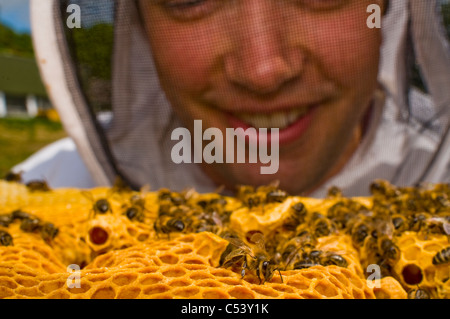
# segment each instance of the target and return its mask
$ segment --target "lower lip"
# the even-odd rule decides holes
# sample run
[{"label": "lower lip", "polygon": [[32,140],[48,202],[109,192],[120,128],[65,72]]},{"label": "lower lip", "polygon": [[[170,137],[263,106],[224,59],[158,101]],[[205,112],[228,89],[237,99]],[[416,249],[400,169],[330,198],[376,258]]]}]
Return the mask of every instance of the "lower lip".
[{"label": "lower lip", "polygon": [[[302,137],[312,122],[312,120],[318,105],[313,105],[315,106],[310,107],[306,114],[305,114],[293,123],[287,127],[279,130],[279,145],[285,145],[290,143]],[[228,113],[228,120],[234,129],[241,128],[245,130],[251,127],[246,123],[234,116]],[[270,129],[268,129],[268,139],[270,142]],[[258,129],[257,132],[258,135]]]}]

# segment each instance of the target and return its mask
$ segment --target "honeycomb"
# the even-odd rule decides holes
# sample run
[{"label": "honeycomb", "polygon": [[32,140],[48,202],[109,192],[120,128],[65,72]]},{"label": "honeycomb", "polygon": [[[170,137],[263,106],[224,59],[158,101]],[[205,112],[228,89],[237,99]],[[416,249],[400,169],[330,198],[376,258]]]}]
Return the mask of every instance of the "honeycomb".
[{"label": "honeycomb", "polygon": [[[178,193],[167,190],[135,192],[117,185],[111,188],[47,190],[40,185],[36,188],[13,182],[0,181],[0,298],[65,299],[123,299],[164,298],[215,299],[228,298],[251,299],[281,298],[288,299],[408,299],[408,292],[420,289],[426,290],[434,298],[449,298],[449,266],[447,262],[437,265],[432,262],[434,256],[448,246],[448,234],[433,230],[430,234],[418,230],[389,233],[390,243],[398,249],[399,255],[396,259],[371,251],[386,247],[370,245],[388,233],[380,230],[381,204],[388,200],[374,191],[373,197],[349,199],[339,194],[322,199],[289,196],[274,186],[241,189],[234,198],[216,194],[200,194],[191,189]],[[411,199],[410,191],[387,186],[396,189],[395,200],[389,198],[391,212],[386,217],[404,210],[404,202]],[[446,206],[447,188],[438,185],[440,206],[432,205],[434,220],[445,220],[450,206]],[[388,258],[388,271],[371,283],[368,279],[367,265]],[[358,241],[361,224],[369,225],[370,231],[362,241]],[[261,243],[254,238],[264,238]]]},{"label": "honeycomb", "polygon": [[421,235],[414,232],[406,232],[398,239],[398,245],[401,251],[401,257],[394,269],[394,273],[402,285],[411,289],[415,289],[420,283],[420,287],[430,290],[436,289],[437,298],[442,299],[450,299],[450,287],[448,279],[450,278],[450,268],[448,263],[439,265],[433,265],[432,260],[435,255],[444,247],[448,246],[448,241],[447,236],[441,235],[428,235],[425,240]]},{"label": "honeycomb", "polygon": [[[67,273],[62,265],[51,268],[46,263],[41,271],[33,272],[31,261],[37,257],[23,253],[15,259],[15,263],[4,262],[0,266],[0,280],[1,286],[0,297],[27,298],[107,299],[112,298],[124,299],[139,298],[208,298],[217,299],[230,298],[251,299],[284,298],[314,299],[329,298],[374,298],[374,294],[360,277],[345,268],[316,266],[300,272],[296,271],[282,272],[283,284],[279,277],[264,285],[259,285],[256,277],[250,277],[243,281],[237,273],[227,269],[218,268],[220,248],[224,249],[227,245],[226,240],[207,232],[182,236],[172,241],[156,241],[146,245],[139,245],[120,250],[114,250],[100,256],[79,272],[79,284],[70,285],[72,273]],[[45,260],[52,257],[44,254]]]},{"label": "honeycomb", "polygon": [[373,291],[377,299],[407,299],[407,294],[402,286],[395,278],[388,276],[389,277],[384,277],[373,283]]}]

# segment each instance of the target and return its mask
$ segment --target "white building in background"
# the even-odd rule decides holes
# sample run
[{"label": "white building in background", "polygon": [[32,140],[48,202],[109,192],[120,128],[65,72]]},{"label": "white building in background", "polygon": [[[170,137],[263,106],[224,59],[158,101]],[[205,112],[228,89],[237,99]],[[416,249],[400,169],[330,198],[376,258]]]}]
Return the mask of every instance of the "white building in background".
[{"label": "white building in background", "polygon": [[0,118],[5,117],[6,117],[7,113],[6,100],[6,96],[4,92],[0,91]]},{"label": "white building in background", "polygon": [[35,117],[40,111],[44,111],[52,108],[47,96],[45,88],[41,80],[38,68],[34,59],[30,58],[24,58],[12,56],[0,55],[0,118],[9,116],[26,117]]}]

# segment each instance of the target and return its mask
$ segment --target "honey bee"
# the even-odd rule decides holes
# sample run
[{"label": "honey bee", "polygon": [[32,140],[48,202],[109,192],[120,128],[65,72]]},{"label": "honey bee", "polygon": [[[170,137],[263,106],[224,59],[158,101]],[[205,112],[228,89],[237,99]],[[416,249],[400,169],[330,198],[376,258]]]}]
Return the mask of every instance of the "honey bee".
[{"label": "honey bee", "polygon": [[12,246],[13,244],[13,239],[11,235],[8,232],[0,230],[0,245],[3,246]]},{"label": "honey bee", "polygon": [[145,215],[144,212],[141,207],[137,206],[131,206],[126,209],[125,213],[124,213],[130,221],[137,220],[135,221],[143,222],[144,220]]},{"label": "honey bee", "polygon": [[394,243],[393,230],[392,224],[383,220],[374,220],[372,223],[371,231],[364,241],[362,248],[367,254],[365,267],[370,264],[376,264],[380,266],[382,276],[390,276],[392,272],[392,268],[399,259],[400,257],[400,248]]},{"label": "honey bee", "polygon": [[166,188],[163,188],[158,191],[158,200],[160,201],[169,200],[170,202],[171,198],[171,192],[170,190]]},{"label": "honey bee", "polygon": [[20,220],[20,229],[25,232],[32,233],[40,233],[43,240],[48,242],[56,237],[59,232],[59,229],[55,227],[52,223],[46,222],[41,221],[41,219],[33,215],[23,211],[19,209],[17,209],[10,214],[11,221]]},{"label": "honey bee", "polygon": [[439,210],[442,209],[447,209],[447,211],[450,207],[450,200],[446,194],[441,194],[443,195],[438,195],[436,198],[436,200],[439,206]]},{"label": "honey bee", "polygon": [[376,180],[370,184],[370,191],[373,196],[379,196],[387,198],[391,198],[396,197],[401,195],[401,193],[396,187],[392,185],[388,182],[384,180]]},{"label": "honey bee", "polygon": [[192,232],[198,233],[199,232],[207,232],[218,233],[220,230],[219,226],[204,219],[202,219],[195,221],[192,225]]},{"label": "honey bee", "polygon": [[243,185],[239,186],[238,187],[237,193],[236,197],[240,200],[250,209],[251,209],[260,205],[263,201],[261,198],[260,194],[258,194],[253,186]]},{"label": "honey bee", "polygon": [[158,216],[154,222],[154,229],[157,235],[161,233],[167,234],[170,239],[170,232],[182,232],[186,231],[196,218],[194,217],[198,210],[194,210],[188,206],[181,204],[181,202],[175,205],[172,201],[172,195],[175,193],[171,193],[163,189],[162,192],[160,190],[160,205],[158,213]]},{"label": "honey bee", "polygon": [[20,228],[22,231],[27,232],[31,232],[29,233],[35,232],[39,230],[41,225],[41,220],[38,218],[34,216],[29,216],[31,217],[25,218],[21,221]]},{"label": "honey bee", "polygon": [[250,209],[259,206],[261,203],[261,201],[259,196],[251,196],[247,198],[247,205]]},{"label": "honey bee", "polygon": [[39,228],[42,239],[47,242],[54,239],[58,234],[59,233],[59,229],[53,224],[48,222],[45,222],[41,224]]},{"label": "honey bee", "polygon": [[303,251],[306,249],[312,249],[317,244],[316,240],[309,230],[306,229],[301,231],[294,237],[289,240],[277,250],[281,251],[280,255],[281,262],[284,266],[284,269],[287,269],[296,262],[296,260],[300,257],[299,252]]},{"label": "honey bee", "polygon": [[395,262],[399,259],[400,255],[400,250],[397,245],[393,242],[394,229],[393,225],[387,220],[374,218],[373,222],[372,220],[374,230],[371,234],[377,241],[378,251],[381,257],[386,260],[390,263]]},{"label": "honey bee", "polygon": [[446,193],[446,194],[450,195],[450,183],[441,183],[439,184],[434,184],[433,187],[433,191],[442,193]]},{"label": "honey bee", "polygon": [[409,216],[409,225],[408,229],[412,231],[418,232],[426,229],[427,220],[429,220],[432,216],[431,214],[425,213],[416,213]]},{"label": "honey bee", "polygon": [[156,233],[162,233],[167,234],[169,239],[170,239],[170,233],[175,232],[183,232],[186,228],[185,224],[181,218],[174,217],[167,215],[163,215],[158,217],[154,224],[154,228]]},{"label": "honey bee", "polygon": [[415,289],[413,289],[408,292],[408,299],[431,299],[431,295],[426,289],[417,287],[419,288]]},{"label": "honey bee", "polygon": [[16,220],[20,220],[20,229],[25,232],[35,232],[40,229],[39,228],[41,223],[41,220],[37,217],[33,215],[23,211],[19,209],[17,209],[10,214],[10,217],[12,221]]},{"label": "honey bee", "polygon": [[280,252],[276,255],[277,261],[281,264],[283,264],[285,270],[287,270],[290,265],[295,262],[295,258],[302,246],[300,239],[301,238],[295,237],[291,239],[290,239],[282,248]]},{"label": "honey bee", "polygon": [[198,213],[196,217],[194,217],[194,221],[192,225],[193,232],[197,232],[208,231],[217,234],[221,232],[224,227],[226,219],[230,217],[227,215],[220,215],[216,210],[212,209],[206,209],[202,212]]},{"label": "honey bee", "polygon": [[341,267],[347,267],[348,263],[346,259],[340,255],[340,252],[329,251],[315,250],[308,251],[303,251],[301,255],[301,259],[294,264],[294,269],[302,269],[311,267],[317,265],[327,266],[334,265]]},{"label": "honey bee", "polygon": [[102,215],[108,213],[112,213],[112,209],[110,203],[107,198],[102,198],[95,200],[93,196],[90,192],[84,191],[82,191],[81,194],[90,200],[93,204],[89,214],[89,219],[94,218],[97,214],[101,214]]},{"label": "honey bee", "polygon": [[105,214],[109,212],[111,212],[111,206],[108,200],[103,198],[96,201],[95,202],[93,206],[94,216],[97,214]]},{"label": "honey bee", "polygon": [[161,206],[163,204],[167,205],[178,206],[186,204],[187,198],[186,194],[184,195],[181,193],[169,191],[171,190],[165,188],[161,188],[158,193],[158,198]]},{"label": "honey bee", "polygon": [[267,204],[272,203],[282,203],[288,197],[288,193],[283,190],[282,191],[279,187],[280,182],[277,180],[266,186],[262,186],[258,187],[257,192],[265,193],[265,198],[261,198],[261,201]]},{"label": "honey bee", "polygon": [[122,177],[118,176],[116,176],[114,183],[112,187],[112,192],[117,193],[130,193],[133,191],[131,187],[129,185]]},{"label": "honey bee", "polygon": [[423,211],[424,210],[419,200],[415,197],[411,198],[407,198],[406,200],[401,201],[398,205],[402,211],[413,212]]},{"label": "honey bee", "polygon": [[10,182],[14,182],[18,183],[22,182],[22,176],[23,172],[21,171],[17,173],[13,172],[14,171],[8,171],[4,177],[4,180]]},{"label": "honey bee", "polygon": [[339,254],[344,254],[344,252],[325,251],[321,250],[312,250],[309,254],[311,258],[314,262],[323,266],[335,265],[340,267],[344,267],[344,268],[348,266],[348,263],[345,258],[344,258]]},{"label": "honey bee", "polygon": [[312,251],[312,254],[307,252],[303,250],[301,254],[299,256],[299,260],[294,263],[293,268],[293,269],[297,270],[298,269],[303,269],[318,265],[320,264],[316,258],[318,254],[318,250]]},{"label": "honey bee", "polygon": [[401,214],[395,214],[391,216],[391,218],[392,224],[394,228],[394,232],[397,236],[398,235],[408,230],[409,227],[407,217]]},{"label": "honey bee", "polygon": [[14,220],[19,219],[17,220],[22,220],[33,217],[29,214],[25,212],[20,209],[16,209],[18,210],[14,210],[11,214],[11,218]]},{"label": "honey bee", "polygon": [[322,254],[320,256],[320,264],[324,266],[334,265],[345,268],[349,265],[347,261],[342,255],[337,252],[333,252],[329,251],[323,252],[322,250]]},{"label": "honey bee", "polygon": [[206,202],[206,205],[203,206],[203,209],[207,212],[215,211],[216,212],[219,214],[221,214],[225,213],[225,209],[227,204],[228,204],[227,200],[221,196],[217,198],[214,198]]},{"label": "honey bee", "polygon": [[302,230],[301,230],[297,233],[296,238],[298,238],[301,245],[301,247],[306,247],[310,248],[315,246],[317,243],[316,237],[308,230],[304,229]]},{"label": "honey bee", "polygon": [[26,183],[26,187],[29,188],[27,189],[33,192],[39,192],[37,191],[46,192],[51,191],[51,189],[45,180],[33,180]]},{"label": "honey bee", "polygon": [[288,216],[284,221],[282,227],[286,230],[291,231],[295,231],[298,226],[305,221],[305,218],[307,214],[307,212],[306,208],[303,203],[299,202],[290,207],[289,215]]},{"label": "honey bee", "polygon": [[4,214],[0,215],[0,226],[7,227],[13,222],[13,218],[12,218],[11,214]]},{"label": "honey bee", "polygon": [[138,195],[137,194],[130,197],[130,204],[133,206],[138,206],[143,209],[145,209],[145,196],[144,194]]},{"label": "honey bee", "polygon": [[378,239],[379,252],[380,250],[381,257],[389,262],[396,262],[400,257],[400,250],[396,244],[388,237],[387,236],[383,236]]},{"label": "honey bee", "polygon": [[370,231],[370,227],[364,222],[360,222],[356,224],[351,228],[350,233],[353,242],[356,246],[360,246],[363,245],[364,241],[367,237],[368,236]]},{"label": "honey bee", "polygon": [[312,225],[313,233],[316,238],[321,237],[328,236],[337,231],[337,228],[333,221],[319,213],[313,213],[310,223],[312,223]]},{"label": "honey bee", "polygon": [[443,249],[436,254],[433,258],[432,261],[433,265],[440,265],[445,264],[450,262],[450,247],[446,247],[448,248]]},{"label": "honey bee", "polygon": [[427,212],[434,214],[441,212],[444,212],[449,210],[450,206],[449,195],[443,192],[437,192],[433,190],[429,191],[427,191],[423,193],[421,199],[423,203],[423,207],[425,208]]},{"label": "honey bee", "polygon": [[284,191],[277,189],[276,190],[272,190],[267,193],[265,202],[268,203],[275,203],[273,202],[282,203],[288,196],[288,194]]},{"label": "honey bee", "polygon": [[327,197],[330,198],[337,198],[342,197],[343,194],[341,189],[340,188],[336,186],[331,186],[327,191]]},{"label": "honey bee", "polygon": [[129,201],[130,203],[129,207],[125,210],[124,214],[128,219],[132,221],[135,220],[139,222],[143,222],[145,217],[145,209],[146,211],[144,192],[146,191],[143,189],[141,189],[141,195],[136,194],[130,197]]},{"label": "honey bee", "polygon": [[256,275],[259,280],[259,284],[263,284],[267,281],[271,280],[275,271],[278,271],[282,282],[283,280],[281,273],[277,265],[274,264],[269,255],[265,249],[264,238],[261,233],[255,233],[251,239],[256,245],[254,249],[244,243],[240,238],[234,237],[225,237],[236,249],[232,250],[224,259],[222,266],[226,268],[236,264],[242,262],[241,277],[245,278],[246,269],[256,271]]},{"label": "honey bee", "polygon": [[217,234],[220,230],[219,229],[222,225],[221,219],[216,211],[211,209],[207,211],[204,209],[198,209],[198,206],[190,207],[182,207],[184,209],[184,213],[179,212],[175,212],[177,216],[183,219],[186,227],[186,232],[192,233],[196,233],[205,231],[209,231]]},{"label": "honey bee", "polygon": [[343,199],[338,202],[329,208],[326,215],[329,219],[333,221],[336,226],[341,230],[343,230],[347,228],[349,224],[353,221],[355,217],[364,213],[368,210],[364,205],[360,204],[355,201],[347,199]]},{"label": "honey bee", "polygon": [[422,222],[422,226],[420,230],[419,231],[423,234],[425,234],[425,238],[428,234],[431,234],[450,235],[450,215],[445,216],[445,215],[440,216],[434,215],[432,216],[427,218]]},{"label": "honey bee", "polygon": [[372,210],[375,215],[378,216],[384,216],[384,217],[400,213],[401,209],[396,205],[394,205],[392,201],[389,201],[384,199],[380,199],[375,197],[373,200]]}]

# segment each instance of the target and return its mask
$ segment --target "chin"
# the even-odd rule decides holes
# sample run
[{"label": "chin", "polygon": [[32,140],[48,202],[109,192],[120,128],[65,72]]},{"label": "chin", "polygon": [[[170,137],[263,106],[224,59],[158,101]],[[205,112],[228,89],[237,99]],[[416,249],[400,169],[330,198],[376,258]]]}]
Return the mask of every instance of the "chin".
[{"label": "chin", "polygon": [[[304,181],[306,180],[300,177],[305,175],[300,172],[294,172],[290,169],[283,169],[281,165],[279,171],[275,174],[261,174],[260,171],[261,164],[232,164],[233,166],[224,170],[221,170],[223,179],[229,181],[226,185],[229,185],[230,190],[234,190],[236,185],[249,185],[257,187],[257,186],[268,185],[275,182],[279,182],[279,187],[292,195],[300,194],[305,189]],[[264,166],[267,164],[262,164]]]}]

